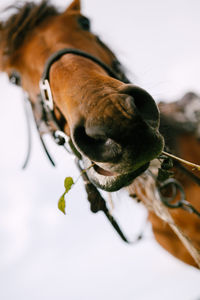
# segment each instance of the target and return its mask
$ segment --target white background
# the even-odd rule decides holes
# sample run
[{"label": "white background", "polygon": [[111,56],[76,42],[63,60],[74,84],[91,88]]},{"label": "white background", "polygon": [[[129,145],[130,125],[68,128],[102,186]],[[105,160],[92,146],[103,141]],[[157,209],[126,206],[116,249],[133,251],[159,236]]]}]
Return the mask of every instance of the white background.
[{"label": "white background", "polygon": [[[83,185],[80,179],[67,198],[67,216],[62,215],[57,208],[57,200],[64,190],[63,181],[66,176],[78,177],[78,173],[71,157],[47,138],[49,148],[57,163],[57,169],[51,167],[43,152],[34,128],[32,156],[28,167],[25,171],[21,170],[27,146],[25,117],[23,111],[21,90],[9,85],[6,75],[0,75],[0,95],[1,99],[0,132],[1,141],[0,150],[0,300],[47,300],[63,299],[76,300],[119,300],[123,299],[130,300],[169,300],[200,300],[200,272],[185,265],[169,255],[155,243],[148,227],[145,240],[134,246],[127,246],[118,237],[102,214],[94,215],[90,212]],[[138,84],[147,89],[157,99],[173,100],[190,90],[199,92],[200,64],[200,16],[200,1],[196,0],[123,0],[83,0],[83,12],[92,19],[92,28],[115,52],[129,71],[129,77]],[[114,194],[117,216],[131,239],[141,228],[146,213],[140,206],[132,204],[125,192],[119,192]],[[55,1],[55,4],[65,7],[70,1]],[[0,0],[1,9],[9,3],[5,0]]]}]

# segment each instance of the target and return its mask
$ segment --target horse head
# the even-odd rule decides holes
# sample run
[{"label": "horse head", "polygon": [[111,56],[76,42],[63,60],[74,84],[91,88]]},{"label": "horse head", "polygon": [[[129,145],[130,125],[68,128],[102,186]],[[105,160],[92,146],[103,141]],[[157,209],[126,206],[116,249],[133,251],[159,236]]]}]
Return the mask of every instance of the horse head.
[{"label": "horse head", "polygon": [[[96,58],[118,75],[114,77],[109,75],[107,70],[90,58],[71,53],[64,54],[52,64],[49,73],[49,79],[54,105],[54,114],[58,120],[63,116],[65,121],[62,129],[71,139],[74,146],[81,155],[89,178],[96,186],[108,191],[113,191],[129,184],[136,177],[147,169],[150,161],[159,155],[162,151],[164,142],[159,130],[159,112],[154,100],[148,92],[141,88],[127,82],[126,78],[120,69],[118,61],[112,51],[95,35],[90,30],[90,20],[81,14],[80,1],[74,0],[71,4],[63,13],[59,13],[54,7],[49,5],[47,1],[42,1],[39,5],[27,3],[18,9],[17,13],[1,24],[0,29],[0,69],[11,75],[13,71],[20,73],[21,86],[28,93],[34,110],[38,101],[39,83],[46,62],[50,56],[62,49],[77,49]],[[87,168],[92,164],[92,168]]]}]

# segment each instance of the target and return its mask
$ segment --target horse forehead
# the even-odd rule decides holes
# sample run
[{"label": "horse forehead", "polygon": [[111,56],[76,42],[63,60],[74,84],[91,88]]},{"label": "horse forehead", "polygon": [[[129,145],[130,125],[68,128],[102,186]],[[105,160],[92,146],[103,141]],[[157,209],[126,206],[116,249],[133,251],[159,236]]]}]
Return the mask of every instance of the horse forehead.
[{"label": "horse forehead", "polygon": [[[30,60],[32,60],[34,54],[34,60],[39,60],[44,56],[45,58],[48,51],[48,49],[55,48],[55,52],[57,47],[58,49],[66,46],[67,42],[71,47],[72,42],[77,39],[83,43],[84,38],[81,36],[81,32],[75,28],[74,22],[69,19],[69,21],[63,20],[63,16],[59,15],[54,17],[50,18],[40,26],[36,27],[33,31],[29,33],[25,42],[20,49],[20,61],[23,61],[25,67],[27,67],[27,63],[29,65]],[[65,42],[65,46],[61,45]]]},{"label": "horse forehead", "polygon": [[42,24],[33,30],[29,35],[24,47],[22,47],[22,51],[32,51],[33,48],[35,57],[35,51],[37,52],[42,50],[43,54],[46,47],[46,51],[53,46],[54,52],[60,48],[68,46],[71,47],[75,47],[80,48],[85,46],[88,47],[88,45],[93,49],[100,46],[96,39],[94,35],[90,32],[83,31],[79,26],[77,20],[79,14],[72,16],[69,13],[69,17],[61,15],[55,16],[47,20]]}]

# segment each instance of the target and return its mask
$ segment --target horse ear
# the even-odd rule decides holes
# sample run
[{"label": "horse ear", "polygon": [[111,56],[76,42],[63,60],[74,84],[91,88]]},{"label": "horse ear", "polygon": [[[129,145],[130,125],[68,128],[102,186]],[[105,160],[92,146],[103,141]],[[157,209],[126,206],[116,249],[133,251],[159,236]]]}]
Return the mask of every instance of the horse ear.
[{"label": "horse ear", "polygon": [[70,5],[66,10],[64,13],[71,11],[80,11],[81,9],[81,2],[80,4],[81,0],[73,0],[73,1]]}]

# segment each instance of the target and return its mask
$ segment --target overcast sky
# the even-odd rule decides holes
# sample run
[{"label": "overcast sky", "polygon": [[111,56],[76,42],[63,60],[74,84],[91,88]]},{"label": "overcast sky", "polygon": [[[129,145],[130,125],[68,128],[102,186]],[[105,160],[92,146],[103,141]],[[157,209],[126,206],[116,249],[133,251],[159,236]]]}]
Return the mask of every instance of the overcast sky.
[{"label": "overcast sky", "polygon": [[[120,240],[102,214],[94,215],[90,212],[81,180],[72,188],[67,200],[66,217],[57,210],[57,200],[64,190],[63,181],[67,175],[76,178],[78,174],[72,158],[47,138],[49,148],[57,164],[56,170],[51,167],[43,152],[33,125],[33,147],[30,163],[26,171],[21,170],[27,147],[25,116],[23,111],[22,94],[19,88],[9,85],[7,78],[4,74],[0,76],[1,106],[0,124],[1,136],[0,159],[0,187],[1,191],[0,212],[0,299],[5,300],[47,300],[100,300],[105,299],[124,300],[180,300],[200,300],[200,272],[185,265],[169,255],[152,239],[149,226],[146,231],[147,239],[134,246],[127,246]],[[199,57],[200,51],[200,0],[123,0],[83,0],[83,12],[91,18],[93,31],[98,34],[113,50],[129,71],[129,77],[135,82],[148,90],[158,100],[174,100],[190,90],[200,92],[200,61]],[[146,214],[142,207],[133,204],[125,192],[114,193],[114,200],[116,207],[116,214],[129,237],[133,238],[142,227]],[[64,8],[70,1],[53,1]],[[1,0],[0,7],[5,7],[9,1]]]}]

